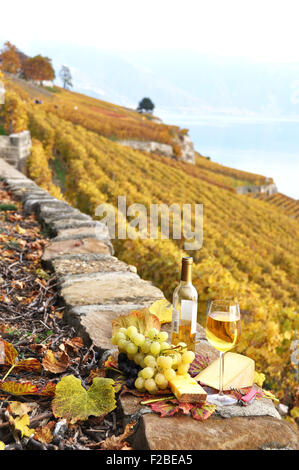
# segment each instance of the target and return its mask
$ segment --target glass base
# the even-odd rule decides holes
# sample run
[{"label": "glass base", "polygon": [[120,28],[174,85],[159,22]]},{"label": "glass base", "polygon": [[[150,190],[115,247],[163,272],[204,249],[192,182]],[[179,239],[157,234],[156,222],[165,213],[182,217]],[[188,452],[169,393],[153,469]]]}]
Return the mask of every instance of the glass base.
[{"label": "glass base", "polygon": [[214,394],[212,394],[207,396],[207,400],[206,401],[211,404],[219,405],[220,406],[233,405],[237,403],[239,401],[238,400],[230,396],[226,395]]}]

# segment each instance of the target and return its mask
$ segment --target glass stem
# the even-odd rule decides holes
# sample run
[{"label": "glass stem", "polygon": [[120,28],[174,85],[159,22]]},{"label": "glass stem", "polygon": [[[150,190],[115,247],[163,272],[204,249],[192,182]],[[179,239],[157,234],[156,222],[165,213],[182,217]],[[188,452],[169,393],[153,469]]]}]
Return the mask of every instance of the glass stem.
[{"label": "glass stem", "polygon": [[220,352],[220,367],[219,384],[219,395],[224,395],[223,390],[223,385],[224,367],[224,352]]}]

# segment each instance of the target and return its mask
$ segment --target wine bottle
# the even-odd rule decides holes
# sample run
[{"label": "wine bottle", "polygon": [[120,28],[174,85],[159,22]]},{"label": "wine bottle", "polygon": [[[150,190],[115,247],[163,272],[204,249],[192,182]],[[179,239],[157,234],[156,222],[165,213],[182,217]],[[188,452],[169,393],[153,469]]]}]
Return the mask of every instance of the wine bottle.
[{"label": "wine bottle", "polygon": [[192,269],[193,257],[186,257],[182,259],[181,279],[179,284],[174,291],[173,296],[173,305],[172,328],[171,343],[176,345],[180,342],[183,342],[187,344],[189,350],[195,351],[195,342],[197,318],[197,303],[198,295],[196,290],[192,283]]}]

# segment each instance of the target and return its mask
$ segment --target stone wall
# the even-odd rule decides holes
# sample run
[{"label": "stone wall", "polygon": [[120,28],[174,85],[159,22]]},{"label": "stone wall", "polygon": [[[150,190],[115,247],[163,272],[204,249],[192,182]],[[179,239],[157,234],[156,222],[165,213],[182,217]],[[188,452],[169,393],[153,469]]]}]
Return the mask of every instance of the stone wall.
[{"label": "stone wall", "polygon": [[[117,143],[138,150],[152,153],[156,153],[170,158],[177,158],[174,153],[173,148],[171,145],[161,143],[152,141],[123,140],[122,140]],[[195,164],[195,154],[194,150],[193,143],[188,135],[180,135],[178,139],[174,142],[181,148],[181,155],[178,159],[188,163]]]},{"label": "stone wall", "polygon": [[[134,266],[130,266],[113,256],[113,248],[106,226],[62,201],[54,198],[15,168],[0,158],[0,178],[4,180],[15,197],[20,200],[26,213],[34,213],[42,226],[49,231],[49,241],[45,248],[42,259],[42,264],[56,273],[59,301],[64,308],[64,317],[67,322],[71,323],[88,344],[93,343],[100,353],[101,362],[117,349],[110,343],[112,319],[118,316],[127,314],[132,310],[143,308],[164,297],[162,291],[149,282],[140,278]],[[299,449],[298,434],[291,424],[283,420],[271,400],[264,398],[255,401],[255,404],[247,407],[235,406],[217,408],[216,413],[206,421],[200,422],[193,419],[189,416],[177,416],[166,418],[161,418],[147,407],[140,406],[140,398],[126,393],[118,398],[120,405],[124,424],[134,419],[138,424],[132,440],[134,449],[168,450],[257,449]],[[197,324],[197,330],[200,341],[195,350],[207,358],[214,359],[218,354],[206,340],[204,328]],[[163,325],[162,330],[169,331],[170,325]]]},{"label": "stone wall", "polygon": [[8,136],[0,136],[0,158],[2,158],[10,164],[19,169],[24,171],[26,160],[30,154],[31,144],[31,137],[29,131],[23,131],[23,132],[12,134]]},{"label": "stone wall", "polygon": [[239,194],[260,193],[268,194],[269,195],[275,194],[279,191],[278,190],[275,184],[273,183],[269,184],[261,185],[257,186],[253,185],[247,186],[240,186],[236,188],[236,192]]}]

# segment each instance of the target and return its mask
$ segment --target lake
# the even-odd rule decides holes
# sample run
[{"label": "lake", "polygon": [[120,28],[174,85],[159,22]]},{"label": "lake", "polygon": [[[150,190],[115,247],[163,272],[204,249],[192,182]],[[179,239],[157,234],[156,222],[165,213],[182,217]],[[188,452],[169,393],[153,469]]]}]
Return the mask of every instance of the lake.
[{"label": "lake", "polygon": [[194,144],[194,148],[203,155],[208,156],[214,161],[230,167],[263,175],[273,178],[278,188],[278,191],[296,199],[299,199],[299,119],[293,118],[267,118],[228,116],[213,115],[203,116],[190,113],[176,112],[172,113],[161,109],[154,113],[162,119],[164,123],[176,125],[189,129],[189,134]]}]

